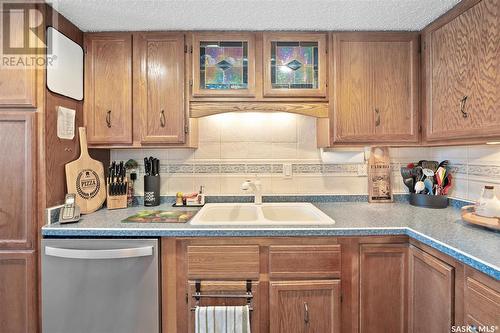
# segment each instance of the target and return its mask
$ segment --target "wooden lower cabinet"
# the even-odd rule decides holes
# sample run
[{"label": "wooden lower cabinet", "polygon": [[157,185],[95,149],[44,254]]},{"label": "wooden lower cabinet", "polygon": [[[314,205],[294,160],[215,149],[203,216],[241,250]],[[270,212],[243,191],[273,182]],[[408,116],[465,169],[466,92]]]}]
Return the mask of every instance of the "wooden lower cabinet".
[{"label": "wooden lower cabinet", "polygon": [[407,290],[407,258],[408,248],[407,244],[364,244],[360,246],[359,289],[359,317],[360,325],[359,332],[364,333],[380,332],[403,333],[407,333],[407,299],[408,295]]},{"label": "wooden lower cabinet", "polygon": [[294,332],[301,333],[340,333],[340,280],[308,280],[306,281],[274,281],[270,282],[270,297],[269,301],[270,321],[270,332],[277,333],[290,333]]},{"label": "wooden lower cabinet", "polygon": [[17,333],[32,333],[37,331],[37,306],[36,285],[37,285],[35,251],[20,251],[0,251],[0,332]]},{"label": "wooden lower cabinet", "polygon": [[431,255],[411,245],[409,255],[409,265],[410,275],[409,292],[410,296],[409,309],[409,332],[414,333],[434,333],[449,332],[453,323],[454,295],[453,296],[454,284],[454,268]]},{"label": "wooden lower cabinet", "polygon": [[476,330],[474,332],[493,332],[500,327],[500,282],[489,278],[471,269],[467,269],[464,284],[464,305],[465,313],[464,324]]}]

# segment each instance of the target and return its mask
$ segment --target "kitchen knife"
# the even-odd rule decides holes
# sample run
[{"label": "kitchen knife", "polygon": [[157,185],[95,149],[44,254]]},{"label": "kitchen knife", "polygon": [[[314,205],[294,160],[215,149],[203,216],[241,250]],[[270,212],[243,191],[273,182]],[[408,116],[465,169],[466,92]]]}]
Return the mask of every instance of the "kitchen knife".
[{"label": "kitchen knife", "polygon": [[158,176],[160,172],[160,161],[159,159],[155,159],[155,174],[153,175]]}]

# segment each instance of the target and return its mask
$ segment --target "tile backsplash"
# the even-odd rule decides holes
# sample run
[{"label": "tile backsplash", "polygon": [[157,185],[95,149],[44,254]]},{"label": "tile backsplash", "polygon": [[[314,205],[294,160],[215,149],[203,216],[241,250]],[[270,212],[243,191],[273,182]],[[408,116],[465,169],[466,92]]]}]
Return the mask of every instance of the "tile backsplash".
[{"label": "tile backsplash", "polygon": [[[143,158],[148,155],[161,159],[161,195],[172,195],[179,191],[186,192],[196,191],[203,184],[208,195],[233,195],[248,194],[240,189],[241,183],[247,179],[253,179],[257,175],[262,182],[264,195],[338,194],[367,194],[366,162],[342,164],[331,160],[327,163],[322,163],[320,149],[316,148],[316,118],[286,113],[227,113],[199,119],[199,149],[136,149],[132,150],[116,149],[111,151],[111,160],[126,160],[130,158],[137,160],[140,165],[139,176],[135,188],[137,195],[142,195]],[[422,159],[450,160],[452,172],[454,176],[454,185],[450,195],[456,198],[476,201],[484,184],[500,184],[500,146],[490,145],[475,146],[420,148],[394,148],[390,150],[393,174],[393,193],[403,193],[406,189],[399,174],[399,166]],[[291,174],[285,175],[290,168]]]}]

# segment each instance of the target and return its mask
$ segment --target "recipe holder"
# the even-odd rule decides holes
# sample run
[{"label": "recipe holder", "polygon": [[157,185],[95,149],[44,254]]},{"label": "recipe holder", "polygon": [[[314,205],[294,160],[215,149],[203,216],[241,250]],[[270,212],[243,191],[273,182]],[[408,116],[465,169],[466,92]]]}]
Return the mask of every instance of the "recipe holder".
[{"label": "recipe holder", "polygon": [[422,194],[410,193],[409,201],[410,205],[420,207],[438,209],[442,209],[448,207],[449,201],[448,197],[444,195],[434,195]]},{"label": "recipe holder", "polygon": [[144,206],[156,206],[160,205],[160,177],[158,174],[157,176],[145,175],[144,178]]}]

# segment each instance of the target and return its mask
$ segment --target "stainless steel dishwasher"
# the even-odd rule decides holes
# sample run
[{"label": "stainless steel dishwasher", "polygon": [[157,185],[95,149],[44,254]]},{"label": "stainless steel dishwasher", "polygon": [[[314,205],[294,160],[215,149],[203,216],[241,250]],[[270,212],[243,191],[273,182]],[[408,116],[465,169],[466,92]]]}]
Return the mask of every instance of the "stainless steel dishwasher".
[{"label": "stainless steel dishwasher", "polygon": [[43,239],[42,244],[42,333],[159,333],[159,280],[158,241],[149,239],[142,240],[134,239]]}]

